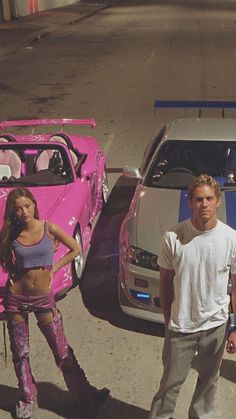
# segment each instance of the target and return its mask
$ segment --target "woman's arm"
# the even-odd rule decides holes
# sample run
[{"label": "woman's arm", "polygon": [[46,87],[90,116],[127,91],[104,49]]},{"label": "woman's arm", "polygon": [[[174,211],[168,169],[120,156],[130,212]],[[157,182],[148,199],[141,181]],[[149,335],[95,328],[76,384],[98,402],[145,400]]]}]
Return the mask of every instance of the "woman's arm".
[{"label": "woman's arm", "polygon": [[82,251],[80,244],[71,236],[68,235],[62,228],[55,224],[48,223],[49,233],[51,233],[55,238],[57,240],[66,246],[69,250],[60,260],[55,263],[52,267],[51,273],[53,274],[59,270],[64,266],[68,264],[75,259],[75,257],[79,255]]}]

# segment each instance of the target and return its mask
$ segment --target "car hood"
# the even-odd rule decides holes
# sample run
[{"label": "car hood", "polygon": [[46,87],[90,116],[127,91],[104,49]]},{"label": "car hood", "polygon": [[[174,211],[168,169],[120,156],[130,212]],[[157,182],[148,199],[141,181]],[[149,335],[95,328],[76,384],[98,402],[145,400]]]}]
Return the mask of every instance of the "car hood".
[{"label": "car hood", "polygon": [[[136,194],[133,212],[134,216],[132,230],[135,231],[136,243],[132,243],[138,247],[156,254],[158,254],[160,250],[160,244],[163,234],[171,227],[177,223],[191,217],[191,211],[188,205],[188,198],[186,190],[144,187],[146,186],[140,186]],[[218,218],[230,225],[232,227],[236,229],[236,191],[230,191],[222,194],[221,205],[218,211]]]}]

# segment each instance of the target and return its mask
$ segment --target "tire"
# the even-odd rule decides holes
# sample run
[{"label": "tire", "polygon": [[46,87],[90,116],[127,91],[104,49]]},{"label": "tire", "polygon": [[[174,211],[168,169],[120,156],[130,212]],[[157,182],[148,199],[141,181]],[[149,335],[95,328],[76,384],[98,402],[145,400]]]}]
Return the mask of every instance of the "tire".
[{"label": "tire", "polygon": [[109,193],[108,182],[106,170],[106,168],[104,168],[103,176],[102,181],[102,197],[103,205],[107,204],[108,200]]},{"label": "tire", "polygon": [[[77,281],[81,279],[83,271],[84,265],[84,261],[83,250],[82,253],[76,257],[73,263],[74,281]],[[81,249],[83,249],[82,244],[82,240],[80,230],[78,226],[74,237],[78,244],[79,243],[81,247]]]}]

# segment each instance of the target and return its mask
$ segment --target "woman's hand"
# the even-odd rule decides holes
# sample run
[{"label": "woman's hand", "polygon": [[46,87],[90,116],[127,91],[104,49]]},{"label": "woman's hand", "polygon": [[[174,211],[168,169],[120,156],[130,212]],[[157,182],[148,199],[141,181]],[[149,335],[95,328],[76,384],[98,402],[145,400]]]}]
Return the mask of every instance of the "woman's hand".
[{"label": "woman's hand", "polygon": [[74,238],[70,236],[63,230],[57,225],[49,223],[48,222],[49,230],[49,231],[57,242],[63,244],[70,250],[62,256],[53,266],[52,269],[55,273],[56,272],[66,265],[72,262],[82,251],[82,249],[80,245]]}]

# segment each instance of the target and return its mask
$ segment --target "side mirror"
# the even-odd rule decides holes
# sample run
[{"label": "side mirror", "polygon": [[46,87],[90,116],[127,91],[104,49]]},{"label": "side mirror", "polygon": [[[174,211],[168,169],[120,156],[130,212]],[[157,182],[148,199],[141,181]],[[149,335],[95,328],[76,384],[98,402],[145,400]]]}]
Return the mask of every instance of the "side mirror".
[{"label": "side mirror", "polygon": [[135,167],[133,167],[125,166],[123,169],[123,175],[128,178],[137,179],[141,179],[141,176],[139,168]]}]

